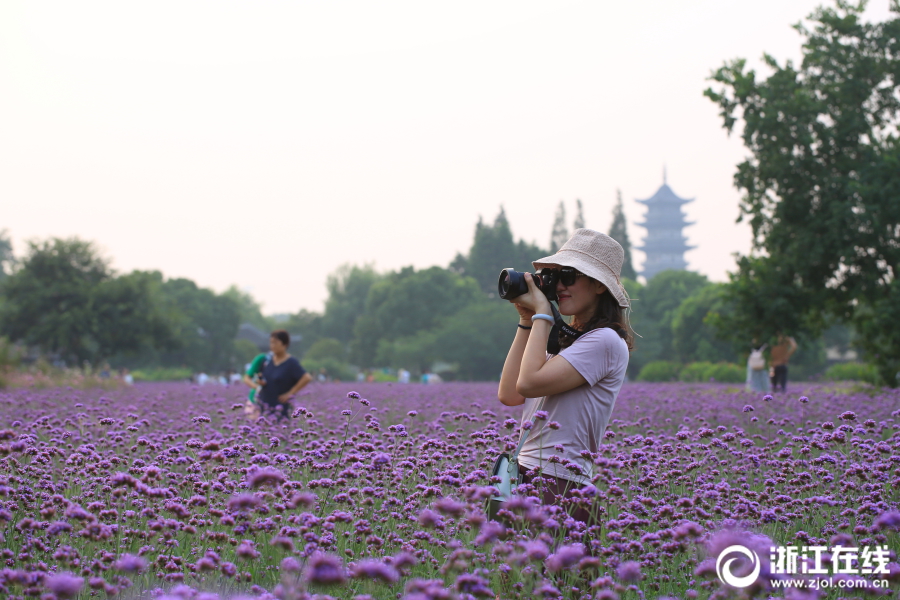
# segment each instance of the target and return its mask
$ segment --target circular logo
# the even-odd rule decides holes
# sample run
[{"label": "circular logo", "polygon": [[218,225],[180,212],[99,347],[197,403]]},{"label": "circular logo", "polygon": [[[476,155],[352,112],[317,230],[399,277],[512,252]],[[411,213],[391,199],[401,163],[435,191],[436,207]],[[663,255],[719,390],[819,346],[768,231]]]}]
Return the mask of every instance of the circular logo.
[{"label": "circular logo", "polygon": [[[721,581],[730,586],[736,588],[744,588],[755,582],[759,575],[761,567],[760,561],[756,552],[747,548],[742,545],[733,545],[724,549],[719,555],[716,561],[716,571],[718,576]],[[723,563],[723,558],[732,553],[738,553],[750,559],[753,565],[753,570],[748,575],[742,576],[734,575],[731,571],[731,565],[738,558],[731,558]]]}]

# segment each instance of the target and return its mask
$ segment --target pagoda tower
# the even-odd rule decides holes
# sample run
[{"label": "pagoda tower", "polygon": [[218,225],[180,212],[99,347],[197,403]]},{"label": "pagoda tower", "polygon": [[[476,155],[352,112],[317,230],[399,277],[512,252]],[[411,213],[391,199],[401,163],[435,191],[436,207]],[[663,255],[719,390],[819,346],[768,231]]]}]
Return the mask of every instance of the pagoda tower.
[{"label": "pagoda tower", "polygon": [[647,255],[641,273],[647,282],[660,271],[672,269],[677,270],[685,270],[687,266],[684,253],[696,247],[687,244],[687,240],[682,231],[684,227],[695,224],[691,221],[686,221],[681,206],[695,200],[679,198],[667,184],[665,170],[662,185],[650,199],[636,201],[648,207],[644,222],[636,224],[647,229],[647,235],[639,249]]}]

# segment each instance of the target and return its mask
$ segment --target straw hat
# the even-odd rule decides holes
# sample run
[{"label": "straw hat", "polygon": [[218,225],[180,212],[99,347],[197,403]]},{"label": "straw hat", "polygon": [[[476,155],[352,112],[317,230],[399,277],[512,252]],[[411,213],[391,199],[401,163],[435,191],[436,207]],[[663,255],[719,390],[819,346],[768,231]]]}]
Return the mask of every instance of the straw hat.
[{"label": "straw hat", "polygon": [[576,229],[569,239],[554,255],[546,257],[532,263],[536,270],[553,265],[572,267],[584,274],[602,283],[616,299],[621,307],[629,308],[629,299],[620,280],[621,269],[624,261],[624,251],[621,245],[608,235],[586,228]]}]

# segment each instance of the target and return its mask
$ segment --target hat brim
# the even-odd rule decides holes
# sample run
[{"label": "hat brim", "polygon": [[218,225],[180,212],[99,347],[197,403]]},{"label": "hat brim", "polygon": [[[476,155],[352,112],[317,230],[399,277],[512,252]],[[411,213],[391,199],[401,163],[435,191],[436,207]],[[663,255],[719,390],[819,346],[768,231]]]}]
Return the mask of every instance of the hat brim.
[{"label": "hat brim", "polygon": [[571,267],[603,284],[618,301],[619,306],[626,308],[630,307],[629,299],[619,278],[612,269],[595,258],[587,254],[574,250],[562,249],[555,254],[532,262],[533,267],[537,270],[554,265],[565,267]]}]

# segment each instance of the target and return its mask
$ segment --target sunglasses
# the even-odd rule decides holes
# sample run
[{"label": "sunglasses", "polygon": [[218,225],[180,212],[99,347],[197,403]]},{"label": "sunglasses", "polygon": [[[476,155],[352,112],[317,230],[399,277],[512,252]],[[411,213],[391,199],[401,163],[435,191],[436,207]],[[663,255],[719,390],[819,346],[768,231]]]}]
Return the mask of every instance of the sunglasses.
[{"label": "sunglasses", "polygon": [[571,267],[563,267],[559,269],[541,269],[540,274],[542,280],[547,283],[552,285],[556,281],[558,281],[567,287],[574,285],[578,277],[584,276],[584,274]]}]

